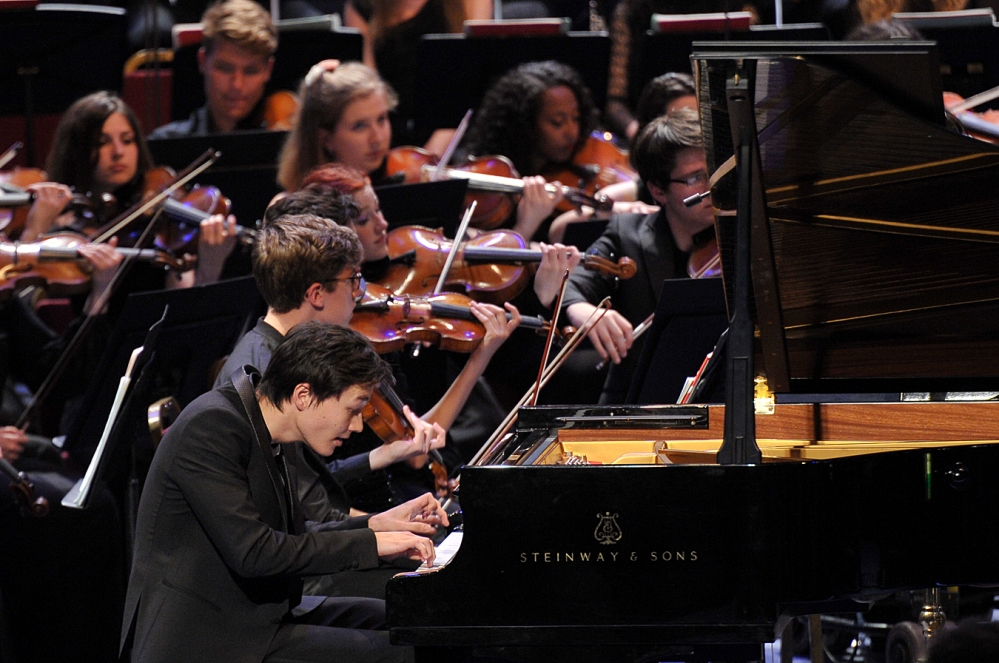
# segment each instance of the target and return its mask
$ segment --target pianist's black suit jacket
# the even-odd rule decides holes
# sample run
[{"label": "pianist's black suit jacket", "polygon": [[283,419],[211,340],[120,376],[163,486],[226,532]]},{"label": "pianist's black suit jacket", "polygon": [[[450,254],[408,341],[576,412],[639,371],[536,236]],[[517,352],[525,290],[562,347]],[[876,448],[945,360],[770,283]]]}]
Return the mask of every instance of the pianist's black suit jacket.
[{"label": "pianist's black suit jacket", "polygon": [[283,487],[274,483],[236,390],[230,385],[202,396],[187,406],[161,442],[148,473],[139,508],[133,563],[126,601],[122,639],[123,649],[133,629],[132,661],[262,661],[283,617],[290,610],[290,598],[301,588],[299,576],[378,566],[374,533],[370,529],[316,531],[289,536]]},{"label": "pianist's black suit jacket", "polygon": [[[637,272],[633,279],[619,280],[586,269],[581,265],[571,274],[563,302],[563,310],[570,304],[584,301],[596,305],[606,296],[611,296],[613,308],[636,326],[655,311],[662,290],[663,280],[686,275],[686,263],[682,253],[677,250],[666,217],[661,212],[649,215],[623,214],[612,216],[603,234],[592,246],[600,256],[616,259],[626,255],[636,262]],[[641,354],[643,337],[636,341],[620,365],[611,365],[601,398],[601,403],[622,403],[627,396],[637,361]]]}]

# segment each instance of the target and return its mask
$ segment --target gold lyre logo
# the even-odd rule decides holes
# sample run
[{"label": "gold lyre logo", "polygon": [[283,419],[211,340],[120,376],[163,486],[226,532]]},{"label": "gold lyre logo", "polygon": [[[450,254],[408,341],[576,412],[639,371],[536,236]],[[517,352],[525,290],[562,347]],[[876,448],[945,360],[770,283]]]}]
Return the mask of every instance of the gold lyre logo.
[{"label": "gold lyre logo", "polygon": [[623,534],[616,520],[618,514],[611,515],[608,511],[603,514],[597,514],[598,522],[594,535],[597,541],[603,545],[610,545],[618,543],[621,539]]}]

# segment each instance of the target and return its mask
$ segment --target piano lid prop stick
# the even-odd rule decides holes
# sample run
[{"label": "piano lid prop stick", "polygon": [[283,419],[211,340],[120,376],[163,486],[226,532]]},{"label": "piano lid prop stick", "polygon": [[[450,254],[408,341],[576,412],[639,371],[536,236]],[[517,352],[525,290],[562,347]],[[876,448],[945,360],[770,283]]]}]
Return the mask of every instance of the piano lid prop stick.
[{"label": "piano lid prop stick", "polygon": [[[606,297],[597,307],[571,337],[552,362],[545,372],[542,387],[548,382],[557,370],[585,337],[584,329],[595,315],[603,316],[610,307],[610,298]],[[482,459],[493,454],[498,440],[503,437],[517,419],[517,409],[526,403],[534,389],[533,385],[517,403],[504,420],[470,461],[468,465],[478,465],[485,464]]]},{"label": "piano lid prop stick", "polygon": [[[634,341],[646,332],[650,328],[654,318],[654,313],[648,316],[644,321],[634,328],[632,337]],[[606,364],[606,360],[601,360],[595,367],[597,371],[602,370]]]},{"label": "piano lid prop stick", "polygon": [[[531,400],[531,405],[536,407],[540,391],[542,381],[553,341],[555,337],[556,324],[552,323],[549,328],[544,350],[539,369],[538,376],[536,380],[533,396]],[[553,311],[557,312],[561,310],[562,303],[566,289],[569,275],[569,271],[565,270],[561,281],[560,288]]]}]

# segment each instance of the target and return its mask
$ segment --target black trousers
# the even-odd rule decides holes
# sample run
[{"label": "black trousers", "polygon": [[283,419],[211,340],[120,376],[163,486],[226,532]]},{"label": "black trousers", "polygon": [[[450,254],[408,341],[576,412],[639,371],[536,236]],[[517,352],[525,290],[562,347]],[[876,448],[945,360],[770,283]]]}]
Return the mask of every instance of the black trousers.
[{"label": "black trousers", "polygon": [[328,597],[315,609],[300,617],[291,618],[279,628],[265,659],[268,663],[347,661],[354,663],[409,663],[415,660],[412,648],[391,646],[385,628],[385,605],[383,600],[364,598]]}]

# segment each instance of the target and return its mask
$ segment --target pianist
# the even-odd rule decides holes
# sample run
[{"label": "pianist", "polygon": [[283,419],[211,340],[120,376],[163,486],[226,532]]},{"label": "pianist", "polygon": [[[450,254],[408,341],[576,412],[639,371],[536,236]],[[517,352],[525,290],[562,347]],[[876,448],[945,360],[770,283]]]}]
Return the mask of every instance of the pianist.
[{"label": "pianist", "polygon": [[[435,553],[429,539],[410,532],[375,532],[368,528],[339,530],[335,524],[306,526],[296,491],[296,472],[284,460],[289,444],[298,441],[327,456],[353,431],[361,430],[361,412],[376,384],[390,377],[390,370],[361,335],[345,328],[310,321],[293,330],[276,350],[266,372],[256,385],[253,372],[238,374],[233,383],[204,395],[189,404],[158,447],[147,478],[139,507],[132,572],[126,601],[122,649],[132,646],[131,661],[271,661],[412,661],[413,650],[391,646],[384,630],[384,602],[375,599],[302,597],[301,576],[375,567],[380,560],[401,557],[431,562]],[[436,500],[428,495],[420,519],[444,523],[448,521]]]},{"label": "pianist", "polygon": [[600,397],[600,404],[622,403],[627,395],[640,348],[633,346],[633,328],[655,311],[664,279],[687,277],[688,255],[694,246],[694,236],[713,225],[714,215],[709,196],[688,207],[683,201],[693,195],[709,191],[707,166],[698,116],[695,110],[680,108],[649,123],[637,137],[632,152],[632,161],[660,209],[652,214],[622,214],[613,216],[603,234],[590,248],[604,258],[627,256],[636,262],[637,274],[629,280],[619,280],[577,267],[571,274],[562,309],[573,326],[580,327],[604,296],[612,296],[613,308],[588,331],[588,336],[602,358],[613,362]]}]

